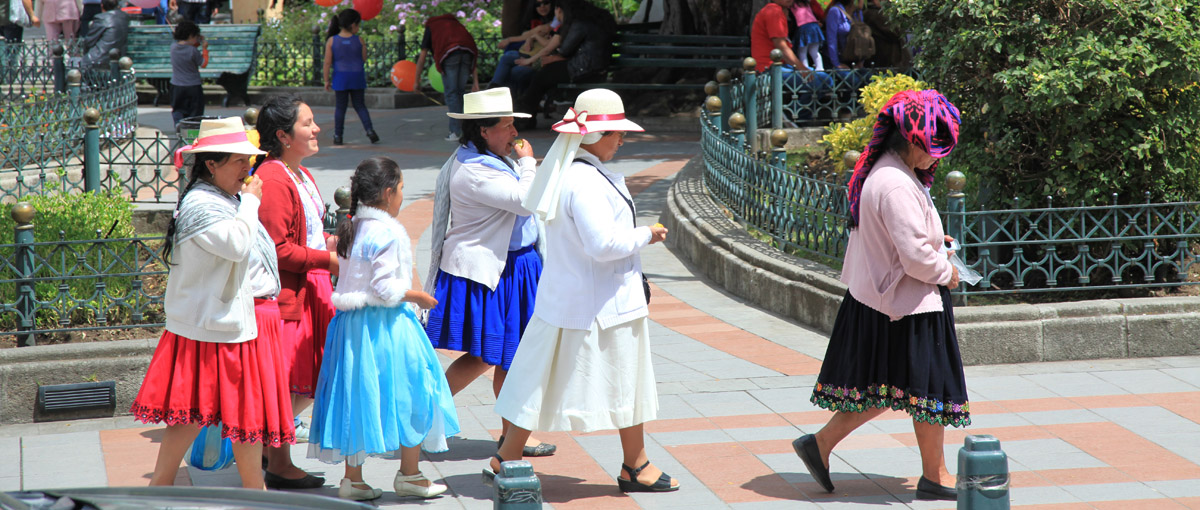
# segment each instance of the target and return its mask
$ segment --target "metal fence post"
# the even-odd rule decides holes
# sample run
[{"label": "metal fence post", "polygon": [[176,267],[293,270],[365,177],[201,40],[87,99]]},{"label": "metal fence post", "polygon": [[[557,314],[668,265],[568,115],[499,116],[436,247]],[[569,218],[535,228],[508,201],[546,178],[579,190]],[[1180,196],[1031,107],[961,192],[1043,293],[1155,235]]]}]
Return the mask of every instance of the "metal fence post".
[{"label": "metal fence post", "polygon": [[83,118],[85,125],[84,176],[85,192],[97,192],[101,189],[100,182],[99,128],[100,111],[95,108],[88,108],[84,113]]},{"label": "metal fence post", "polygon": [[770,51],[770,56],[772,63],[770,70],[771,74],[770,94],[771,126],[774,131],[783,127],[782,122],[782,109],[783,55],[782,51],[777,48]]},{"label": "metal fence post", "polygon": [[78,69],[70,69],[66,74],[67,93],[72,100],[77,100],[80,93],[82,74]]},{"label": "metal fence post", "polygon": [[738,150],[745,150],[746,146],[745,130],[746,120],[744,115],[738,111],[732,114],[728,120],[728,124],[730,128],[730,133],[731,137],[735,142]]},{"label": "metal fence post", "polygon": [[66,92],[66,69],[64,59],[65,49],[62,44],[56,44],[52,51],[54,89],[56,93],[61,93]]},{"label": "metal fence post", "polygon": [[728,131],[730,127],[728,123],[730,117],[732,105],[731,89],[732,73],[726,69],[722,69],[716,72],[716,80],[718,83],[718,96],[722,102],[721,119],[721,129],[723,132]]},{"label": "metal fence post", "polygon": [[121,55],[121,49],[113,48],[108,52],[110,69],[110,75],[112,80],[118,80],[120,76],[119,60]]},{"label": "metal fence post", "polygon": [[964,241],[963,236],[965,221],[965,195],[962,191],[965,187],[965,175],[961,172],[956,170],[948,173],[946,177],[946,186],[949,191],[947,195],[947,234],[957,240],[962,245]]},{"label": "metal fence post", "polygon": [[397,44],[398,60],[406,60],[407,58],[406,38],[407,26],[407,21],[399,26]]},{"label": "metal fence post", "polygon": [[712,121],[718,128],[718,136],[726,131],[719,127],[723,122],[723,118],[721,111],[723,106],[722,102],[718,97],[710,95],[706,99],[704,104],[710,118],[713,118]]},{"label": "metal fence post", "polygon": [[758,141],[756,137],[756,133],[758,125],[757,110],[757,74],[755,70],[757,65],[756,60],[751,57],[747,57],[743,62],[744,73],[743,77],[744,95],[744,114],[746,118],[746,135],[751,145],[752,151],[757,151],[758,147]]},{"label": "metal fence post", "polygon": [[787,160],[786,146],[789,136],[785,130],[781,129],[773,129],[770,134],[770,142],[772,146],[771,159],[771,163],[781,169],[786,169],[786,158]]},{"label": "metal fence post", "polygon": [[[10,214],[16,225],[14,239],[16,245],[16,269],[18,278],[16,304],[19,318],[17,327],[17,331],[30,331],[34,330],[35,320],[36,296],[34,290],[34,266],[33,249],[31,245],[34,241],[34,226],[33,222],[36,212],[35,208],[27,202],[20,202],[13,207]],[[22,347],[35,345],[35,339],[32,333],[17,335],[17,345]]]},{"label": "metal fence post", "polygon": [[311,49],[313,66],[312,73],[312,85],[319,86],[323,85],[323,42],[321,37],[322,31],[320,25],[314,25],[312,29],[313,36]]},{"label": "metal fence post", "polygon": [[350,211],[351,197],[351,190],[349,186],[340,186],[335,190],[334,201],[338,207],[335,212],[337,221],[337,228],[340,228],[342,223],[349,220],[348,215]]}]

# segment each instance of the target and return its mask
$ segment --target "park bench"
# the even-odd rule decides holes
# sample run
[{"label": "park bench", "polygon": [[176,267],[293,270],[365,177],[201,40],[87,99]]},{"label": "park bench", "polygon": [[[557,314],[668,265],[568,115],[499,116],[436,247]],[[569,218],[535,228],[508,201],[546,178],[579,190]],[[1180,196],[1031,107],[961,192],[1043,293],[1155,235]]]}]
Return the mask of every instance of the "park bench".
[{"label": "park bench", "polygon": [[[227,90],[222,104],[229,107],[230,97],[240,97],[248,105],[248,84],[257,60],[257,40],[262,31],[259,24],[206,24],[201,27],[202,34],[208,42],[209,60],[207,67],[201,68],[200,73],[203,78],[215,80]],[[148,79],[157,91],[153,104],[158,105],[161,96],[167,96],[169,102],[171,70],[170,49],[174,42],[171,25],[132,25],[129,32],[126,53],[133,61],[133,67],[137,77]]]},{"label": "park bench", "polygon": [[622,69],[637,68],[650,68],[709,69],[714,72],[718,69],[740,68],[744,58],[750,54],[749,36],[667,35],[635,33],[620,30],[614,43],[614,56],[605,74],[607,79],[603,82],[581,83],[562,83],[557,88],[583,90],[602,87],[612,89],[647,91],[686,90],[703,90],[703,83],[623,83],[613,81]]}]

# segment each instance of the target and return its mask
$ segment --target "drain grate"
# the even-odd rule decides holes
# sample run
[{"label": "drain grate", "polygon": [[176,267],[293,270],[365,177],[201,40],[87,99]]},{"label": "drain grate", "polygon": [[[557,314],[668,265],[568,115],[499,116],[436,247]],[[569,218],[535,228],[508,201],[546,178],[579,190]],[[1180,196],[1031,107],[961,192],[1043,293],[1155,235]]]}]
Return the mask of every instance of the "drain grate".
[{"label": "drain grate", "polygon": [[54,412],[101,408],[115,407],[115,381],[39,386],[38,391],[37,402],[41,412]]}]

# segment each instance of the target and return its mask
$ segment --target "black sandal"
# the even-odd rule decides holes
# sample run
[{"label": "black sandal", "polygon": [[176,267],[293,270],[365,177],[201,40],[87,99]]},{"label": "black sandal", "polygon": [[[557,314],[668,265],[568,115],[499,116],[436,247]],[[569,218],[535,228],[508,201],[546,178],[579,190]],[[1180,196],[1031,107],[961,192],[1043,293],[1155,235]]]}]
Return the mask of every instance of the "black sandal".
[{"label": "black sandal", "polygon": [[657,481],[651,485],[644,484],[638,480],[638,475],[651,464],[649,460],[640,467],[636,469],[630,467],[622,463],[622,470],[630,474],[630,479],[626,480],[619,477],[617,479],[619,488],[623,493],[636,492],[668,492],[675,491],[679,489],[678,485],[671,486],[671,477],[665,473],[661,473]]},{"label": "black sandal", "polygon": [[[484,485],[489,487],[494,485],[494,480],[498,472],[491,471],[490,466],[482,470],[482,481]],[[493,454],[492,458],[496,459],[502,465],[504,459],[497,453]]]}]

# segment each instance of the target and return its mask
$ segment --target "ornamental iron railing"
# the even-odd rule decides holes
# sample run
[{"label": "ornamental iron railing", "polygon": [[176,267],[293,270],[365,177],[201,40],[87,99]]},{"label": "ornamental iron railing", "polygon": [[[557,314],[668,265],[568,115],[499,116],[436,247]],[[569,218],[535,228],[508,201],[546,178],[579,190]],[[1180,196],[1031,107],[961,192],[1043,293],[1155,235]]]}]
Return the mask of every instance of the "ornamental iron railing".
[{"label": "ornamental iron railing", "polygon": [[[1012,209],[967,211],[964,190],[966,176],[956,170],[946,176],[947,195],[942,216],[946,232],[960,242],[960,258],[983,277],[976,285],[961,285],[955,292],[961,296],[982,295],[1176,287],[1200,283],[1200,276],[1191,273],[1200,260],[1200,202],[1150,203],[1132,204],[1108,204],[1059,207],[1047,199],[1044,207],[1023,206],[1020,199]],[[731,217],[781,250],[839,265],[850,236],[846,182],[848,175],[816,176],[786,165],[784,119],[797,119],[795,111],[813,118],[863,114],[857,102],[857,91],[846,95],[840,89],[822,99],[814,93],[806,97],[801,89],[788,89],[795,77],[785,76],[777,61],[768,73],[752,73],[752,62],[747,61],[747,72],[735,80],[732,72],[721,70],[705,89],[709,95],[701,114],[704,183],[709,194]],[[870,75],[881,70],[864,71],[834,81],[834,89],[866,84]],[[764,147],[755,130],[770,127],[770,147]],[[1094,291],[1079,297],[1096,297]]]}]

